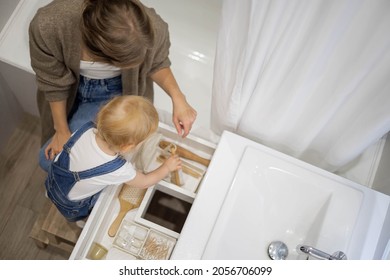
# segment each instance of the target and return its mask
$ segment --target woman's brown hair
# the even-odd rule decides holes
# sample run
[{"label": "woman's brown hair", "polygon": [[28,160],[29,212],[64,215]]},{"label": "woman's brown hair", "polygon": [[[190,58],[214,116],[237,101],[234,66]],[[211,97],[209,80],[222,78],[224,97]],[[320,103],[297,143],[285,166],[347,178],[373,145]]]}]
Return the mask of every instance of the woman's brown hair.
[{"label": "woman's brown hair", "polygon": [[132,67],[139,65],[143,62],[147,49],[152,47],[154,36],[153,26],[147,14],[143,5],[137,0],[85,0],[85,7],[82,14],[81,25],[81,30],[83,43],[89,53],[96,61],[108,63],[121,68]]}]

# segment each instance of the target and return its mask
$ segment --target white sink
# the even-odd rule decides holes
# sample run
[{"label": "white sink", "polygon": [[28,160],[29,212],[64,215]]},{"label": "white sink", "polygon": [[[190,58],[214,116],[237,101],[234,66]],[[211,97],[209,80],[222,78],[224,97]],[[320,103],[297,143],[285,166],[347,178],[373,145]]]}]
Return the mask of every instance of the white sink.
[{"label": "white sink", "polygon": [[361,191],[354,188],[346,187],[333,180],[307,170],[283,159],[258,149],[249,147],[246,148],[235,177],[226,197],[211,235],[203,257],[217,259],[268,259],[268,247],[271,242],[278,240],[284,242],[289,249],[288,259],[298,259],[301,255],[297,255],[295,249],[298,244],[307,244],[331,253],[340,250],[346,250],[360,209],[363,195]]},{"label": "white sink", "polygon": [[296,248],[298,244],[308,245],[330,254],[339,251],[345,252],[348,259],[374,259],[383,258],[386,246],[390,238],[390,197],[382,194],[291,157],[229,132],[224,132],[218,146],[172,256],[173,259],[268,259],[268,246],[273,241],[282,241],[287,245],[289,252],[287,259],[305,259],[303,255],[297,253]]}]

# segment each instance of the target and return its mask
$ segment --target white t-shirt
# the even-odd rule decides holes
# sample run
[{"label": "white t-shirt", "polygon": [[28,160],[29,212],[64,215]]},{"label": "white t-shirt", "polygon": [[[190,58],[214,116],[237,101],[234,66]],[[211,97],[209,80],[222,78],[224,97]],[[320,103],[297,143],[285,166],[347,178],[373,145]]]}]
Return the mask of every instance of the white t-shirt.
[{"label": "white t-shirt", "polygon": [[[118,156],[112,156],[107,154],[100,149],[96,141],[95,128],[91,128],[84,133],[75,143],[73,147],[71,148],[69,169],[72,171],[82,171],[99,166],[116,158]],[[69,192],[68,197],[71,200],[79,200],[93,195],[105,188],[107,185],[120,184],[131,180],[136,176],[136,171],[130,162],[126,162],[122,167],[113,172],[78,181]]]},{"label": "white t-shirt", "polygon": [[115,77],[121,75],[121,69],[112,65],[106,63],[87,61],[81,60],[80,63],[80,74],[85,77],[92,79],[106,79]]}]

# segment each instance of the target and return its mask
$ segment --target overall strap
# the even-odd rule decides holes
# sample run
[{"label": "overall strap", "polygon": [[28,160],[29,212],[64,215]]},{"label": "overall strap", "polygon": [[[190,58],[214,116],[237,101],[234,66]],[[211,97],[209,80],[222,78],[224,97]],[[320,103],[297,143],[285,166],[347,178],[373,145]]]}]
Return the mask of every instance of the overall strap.
[{"label": "overall strap", "polygon": [[60,155],[56,163],[63,167],[68,168],[69,166],[69,154],[71,149],[75,143],[81,136],[81,135],[89,129],[96,126],[95,125],[94,123],[90,121],[81,126],[70,138],[64,145],[63,147],[63,151]]},{"label": "overall strap", "polygon": [[[76,172],[70,171],[68,172],[72,173],[76,181],[102,175],[113,172],[123,166],[126,162],[126,160],[120,156],[119,156],[114,159],[110,161],[96,167],[83,171]],[[75,143],[81,136],[85,132],[89,129],[96,126],[93,122],[88,122],[81,127],[75,132],[64,146],[64,152],[59,156],[58,163],[62,168],[67,168],[68,170],[69,164],[69,154],[71,149]]]},{"label": "overall strap", "polygon": [[96,126],[95,125],[92,121],[90,121],[86,123],[79,128],[64,145],[63,147],[64,151],[66,151],[69,155],[70,150],[78,139],[82,136],[81,135],[89,129]]},{"label": "overall strap", "polygon": [[72,172],[75,179],[78,181],[82,179],[86,179],[97,176],[103,175],[115,171],[121,167],[126,163],[126,160],[120,156],[119,156],[114,159],[110,161],[96,167],[87,170],[76,172]]}]

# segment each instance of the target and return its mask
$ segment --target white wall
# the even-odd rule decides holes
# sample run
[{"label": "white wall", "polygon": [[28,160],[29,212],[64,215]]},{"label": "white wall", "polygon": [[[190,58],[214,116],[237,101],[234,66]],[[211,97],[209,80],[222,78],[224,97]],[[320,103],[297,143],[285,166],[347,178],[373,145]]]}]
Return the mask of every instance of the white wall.
[{"label": "white wall", "polygon": [[12,0],[1,0],[0,5],[0,30],[2,30],[8,19],[19,2],[20,1]]},{"label": "white wall", "polygon": [[[23,110],[15,97],[6,80],[0,70],[0,152],[2,152],[10,136],[14,130],[21,118],[23,114]],[[0,7],[0,30],[2,30],[17,5],[19,1],[11,0],[1,0]],[[0,62],[0,69],[6,66],[3,62]]]},{"label": "white wall", "polygon": [[37,9],[52,0],[24,0],[19,2],[19,4],[14,11],[9,17],[8,24],[5,25],[0,35],[0,60],[4,62],[0,68],[1,73],[10,88],[25,112],[38,116],[38,111],[36,101],[36,87],[35,76],[31,68],[30,63],[28,39],[28,26]]},{"label": "white wall", "polygon": [[10,90],[15,96],[24,111],[30,114],[35,116],[39,116],[39,114],[36,99],[36,94],[37,88],[34,74],[30,73],[19,68],[13,66],[6,63],[0,63],[0,72],[7,83]]},{"label": "white wall", "polygon": [[385,145],[383,149],[383,150],[380,163],[373,183],[373,189],[379,191],[388,195],[390,195],[390,177],[389,173],[390,169],[390,134],[388,134],[387,137]]},{"label": "white wall", "polygon": [[[8,86],[6,82],[0,71],[0,152],[4,151],[5,146],[7,143],[9,138],[23,115],[23,111],[17,100]],[[2,63],[0,62],[0,68]]]}]

